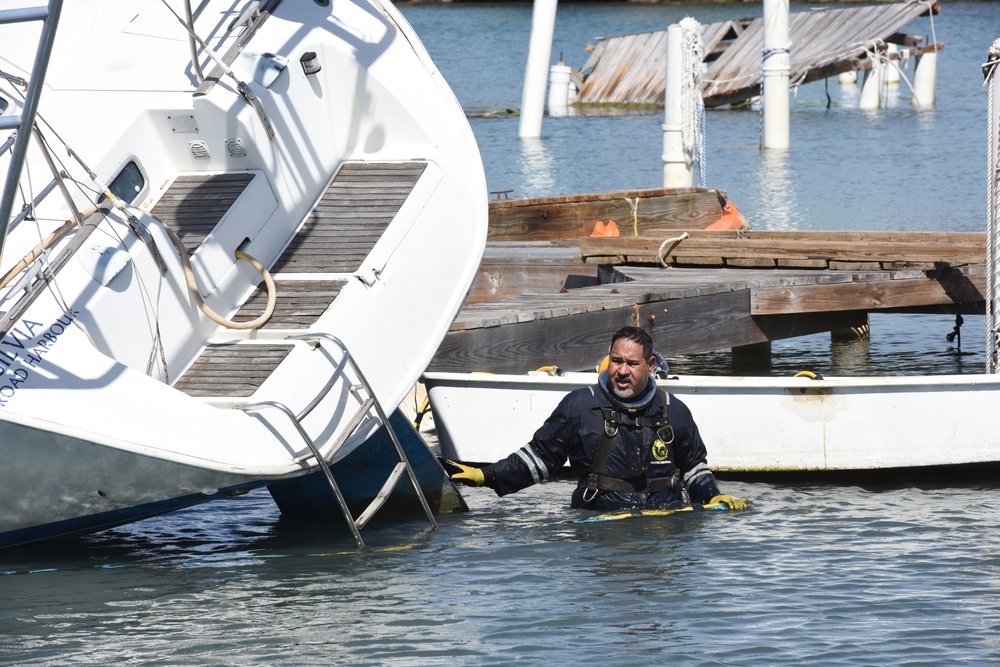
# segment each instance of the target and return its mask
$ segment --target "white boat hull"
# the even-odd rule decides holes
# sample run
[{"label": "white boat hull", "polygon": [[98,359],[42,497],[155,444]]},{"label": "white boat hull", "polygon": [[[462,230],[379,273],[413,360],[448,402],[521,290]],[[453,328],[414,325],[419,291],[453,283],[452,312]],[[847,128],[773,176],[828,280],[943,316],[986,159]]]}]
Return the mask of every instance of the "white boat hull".
[{"label": "white boat hull", "polygon": [[32,473],[19,475],[5,475],[0,497],[6,530],[0,534],[0,548],[45,539],[83,534],[112,527],[225,496],[239,494],[264,484],[258,476],[210,470],[98,444],[87,440],[4,421],[0,423],[0,435],[8,468]]},{"label": "white boat hull", "polygon": [[[478,149],[464,113],[411,29],[393,5],[364,0],[334,0],[330,3],[260,3],[267,16],[246,31],[234,21],[251,3],[199,2],[194,28],[218,55],[237,52],[230,69],[261,106],[253,108],[228,74],[199,89],[187,34],[162,2],[137,6],[127,0],[65,2],[38,112],[46,137],[65,142],[87,165],[64,159],[73,206],[88,217],[102,189],[136,164],[136,185],[117,192],[128,212],[113,210],[53,242],[47,253],[0,287],[0,439],[7,463],[0,472],[0,546],[84,532],[316,471],[316,450],[330,464],[345,458],[383,425],[378,410],[364,407],[370,397],[389,415],[407,395],[439,346],[475,277],[487,236],[487,192]],[[36,139],[32,140],[0,261],[0,277],[74,213],[57,187],[46,195],[38,190],[53,177]],[[272,270],[278,302],[273,319],[249,331],[226,328],[200,310],[168,230],[182,235],[201,299],[223,319],[234,319],[261,284],[261,275],[236,255],[244,252]],[[0,26],[0,71],[30,79],[40,26],[18,23]],[[193,388],[183,384],[211,351],[231,359],[237,350],[241,360]],[[20,98],[9,80],[0,79],[0,116],[20,113]],[[224,207],[210,179],[219,175],[247,182]],[[270,353],[276,364],[241,391]],[[0,183],[13,171],[9,152],[0,156]],[[208,75],[216,63],[199,47],[198,62]],[[14,220],[29,200],[36,199],[36,215]],[[201,187],[186,191],[173,187],[190,181]],[[315,292],[335,295],[314,304]]]},{"label": "white boat hull", "polygon": [[[962,376],[836,378],[683,377],[659,381],[659,385],[689,405],[708,449],[710,467],[719,472],[752,473],[825,471],[834,472],[915,468],[993,463],[1000,462],[1000,430],[990,425],[988,417],[1000,400],[1000,378],[976,375]],[[568,373],[562,376],[523,376],[447,373],[428,373],[423,376],[443,455],[460,461],[481,463],[499,460],[529,441],[563,396],[574,389],[592,384],[597,376],[591,373]]]}]

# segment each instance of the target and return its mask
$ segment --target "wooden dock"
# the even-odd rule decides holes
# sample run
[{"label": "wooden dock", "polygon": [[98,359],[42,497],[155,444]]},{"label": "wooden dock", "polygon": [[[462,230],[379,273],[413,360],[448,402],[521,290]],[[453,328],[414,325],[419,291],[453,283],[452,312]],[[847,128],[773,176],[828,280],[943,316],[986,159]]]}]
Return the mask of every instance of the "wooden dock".
[{"label": "wooden dock", "polygon": [[[913,57],[944,48],[943,43],[923,44],[923,38],[899,33],[907,24],[930,11],[939,13],[938,5],[908,2],[869,6],[794,12],[789,16],[791,84],[800,85],[846,72],[871,69],[873,51],[885,51],[887,43],[894,43],[906,49],[906,56]],[[662,106],[664,101],[666,58],[666,30],[661,30],[600,39],[581,70],[584,80],[575,102],[579,105],[631,104]],[[705,24],[703,28],[706,69],[702,94],[706,107],[744,104],[759,95],[761,59],[763,44],[763,17]]]},{"label": "wooden dock", "polygon": [[580,287],[597,284],[597,265],[584,266],[580,261],[579,239],[589,237],[598,223],[615,222],[621,234],[648,237],[677,234],[680,230],[701,230],[716,223],[725,215],[726,193],[720,190],[690,187],[645,189],[518,199],[506,198],[507,191],[493,193],[501,196],[489,202],[488,246],[466,305],[511,298],[527,291]]},{"label": "wooden dock", "polygon": [[[579,256],[563,248],[561,257],[548,257],[546,285],[524,285],[520,293],[513,287],[493,301],[484,299],[464,306],[427,370],[523,373],[551,363],[567,370],[593,368],[596,352],[607,344],[608,333],[624,325],[642,326],[650,332],[658,349],[669,355],[725,349],[865,325],[869,312],[983,313],[985,289],[984,234],[815,232],[751,232],[747,239],[734,232],[693,232],[670,253],[670,268],[659,267],[655,254],[663,240],[637,238],[581,239]],[[525,244],[520,261],[525,273],[540,245]],[[586,279],[583,286],[556,285],[558,274]]]}]

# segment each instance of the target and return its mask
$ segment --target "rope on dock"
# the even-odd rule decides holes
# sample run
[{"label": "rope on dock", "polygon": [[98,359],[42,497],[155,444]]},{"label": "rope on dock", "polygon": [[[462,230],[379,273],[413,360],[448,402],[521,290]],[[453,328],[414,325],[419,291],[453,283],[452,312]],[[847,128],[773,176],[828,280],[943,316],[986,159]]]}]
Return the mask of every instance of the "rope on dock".
[{"label": "rope on dock", "polygon": [[[660,246],[657,252],[657,258],[660,264],[664,268],[669,268],[669,266],[665,260],[666,256],[673,247],[679,242],[688,238],[689,234],[685,232],[679,236],[666,239]],[[666,253],[664,249],[668,249]]]}]

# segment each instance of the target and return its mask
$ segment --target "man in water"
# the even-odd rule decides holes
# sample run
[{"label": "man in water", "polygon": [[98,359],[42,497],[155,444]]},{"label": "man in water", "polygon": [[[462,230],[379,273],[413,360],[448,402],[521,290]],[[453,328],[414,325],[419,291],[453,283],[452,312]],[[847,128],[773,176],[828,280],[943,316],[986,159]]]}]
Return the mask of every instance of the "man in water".
[{"label": "man in water", "polygon": [[482,468],[442,460],[452,481],[474,486],[487,486],[502,496],[546,480],[568,460],[580,483],[572,494],[571,507],[607,511],[678,507],[683,504],[682,487],[692,503],[708,504],[721,503],[734,510],[746,509],[747,501],[722,494],[708,465],[706,448],[689,409],[680,400],[658,388],[653,376],[657,361],[649,334],[638,327],[623,327],[612,338],[607,370],[601,373],[595,386],[575,390],[565,397],[528,444],[506,458]]}]

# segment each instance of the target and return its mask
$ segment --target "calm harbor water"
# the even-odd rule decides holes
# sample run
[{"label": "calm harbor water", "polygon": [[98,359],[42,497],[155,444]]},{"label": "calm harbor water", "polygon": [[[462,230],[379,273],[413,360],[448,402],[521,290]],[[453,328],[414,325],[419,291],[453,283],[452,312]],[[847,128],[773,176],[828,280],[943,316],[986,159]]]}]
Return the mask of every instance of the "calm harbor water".
[{"label": "calm harbor water", "polygon": [[[426,665],[430,664],[761,665],[992,665],[1000,662],[1000,483],[986,481],[872,484],[723,480],[723,490],[753,500],[750,511],[588,524],[565,523],[571,484],[560,480],[500,500],[482,488],[464,492],[472,512],[440,518],[440,530],[426,534],[420,521],[372,527],[365,532],[371,549],[359,554],[337,517],[305,527],[282,520],[266,492],[256,492],[65,543],[0,552],[0,665]],[[809,84],[792,101],[792,150],[778,157],[757,151],[758,118],[754,109],[708,113],[708,184],[727,190],[755,229],[981,230],[985,214],[985,94],[979,69],[990,43],[1000,35],[1000,4],[945,2],[934,26],[942,50],[935,109],[915,111],[901,92],[899,105],[869,113],[850,107],[857,92],[834,85]],[[516,118],[472,118],[491,190],[513,188],[518,197],[656,186],[661,176],[659,115],[634,116],[545,119],[541,141],[519,142]],[[531,5],[477,4],[403,6],[405,13],[469,113],[519,107]],[[782,374],[808,368],[825,373],[982,373],[982,318],[966,317],[961,353],[945,338],[955,324],[953,316],[873,316],[871,341],[840,344],[823,335],[775,344],[772,372]],[[705,22],[760,13],[759,5],[637,5],[591,3],[560,6],[554,47],[570,65],[581,66],[595,37],[660,28],[689,14]],[[677,372],[730,372],[728,354],[670,359]],[[930,22],[922,18],[905,31],[929,36]]]}]

